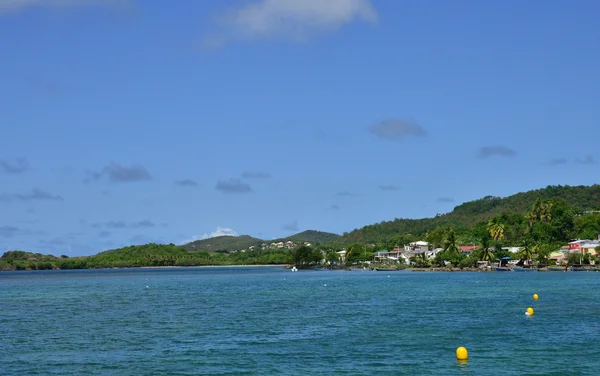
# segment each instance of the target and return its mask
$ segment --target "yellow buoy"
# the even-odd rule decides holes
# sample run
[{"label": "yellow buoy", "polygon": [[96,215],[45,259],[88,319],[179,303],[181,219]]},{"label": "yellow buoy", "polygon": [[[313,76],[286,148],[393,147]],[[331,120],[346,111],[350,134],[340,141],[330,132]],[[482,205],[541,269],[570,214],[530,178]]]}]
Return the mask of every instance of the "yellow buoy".
[{"label": "yellow buoy", "polygon": [[457,360],[467,360],[468,358],[468,352],[466,348],[461,346],[456,349],[456,354]]},{"label": "yellow buoy", "polygon": [[526,311],[526,314],[531,316],[534,315],[534,311],[533,308],[529,307],[528,307]]},{"label": "yellow buoy", "polygon": [[536,302],[537,301],[539,297],[538,294],[533,294],[533,298]]}]

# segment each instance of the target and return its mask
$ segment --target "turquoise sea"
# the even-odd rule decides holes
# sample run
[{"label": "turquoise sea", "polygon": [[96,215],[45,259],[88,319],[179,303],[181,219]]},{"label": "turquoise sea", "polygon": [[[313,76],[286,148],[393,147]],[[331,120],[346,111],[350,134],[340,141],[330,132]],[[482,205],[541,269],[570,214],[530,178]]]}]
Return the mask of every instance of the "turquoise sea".
[{"label": "turquoise sea", "polygon": [[[463,272],[291,271],[277,267],[233,267],[223,268],[139,269],[12,272],[0,272],[0,375],[402,375],[600,375],[600,273],[590,272],[483,273]],[[463,345],[470,351],[467,364],[456,362],[455,349]],[[527,307],[533,307],[536,315],[529,317],[524,314]],[[539,294],[539,301],[532,300],[533,293]]]}]

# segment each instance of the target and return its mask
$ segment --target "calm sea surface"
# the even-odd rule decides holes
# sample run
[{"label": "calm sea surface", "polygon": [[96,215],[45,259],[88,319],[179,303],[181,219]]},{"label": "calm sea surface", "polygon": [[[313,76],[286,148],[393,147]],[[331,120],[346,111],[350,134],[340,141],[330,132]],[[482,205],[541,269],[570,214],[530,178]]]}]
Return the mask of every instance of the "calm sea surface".
[{"label": "calm sea surface", "polygon": [[[499,273],[440,272],[302,271],[295,273],[281,268],[265,267],[232,268],[138,269],[68,271],[0,272],[0,375],[389,375],[600,375],[600,272]],[[468,364],[457,364],[455,353],[457,346],[465,346],[469,352]],[[529,318],[523,314],[528,306],[535,308],[535,315]],[[536,303],[531,297],[535,292],[541,297]]]}]

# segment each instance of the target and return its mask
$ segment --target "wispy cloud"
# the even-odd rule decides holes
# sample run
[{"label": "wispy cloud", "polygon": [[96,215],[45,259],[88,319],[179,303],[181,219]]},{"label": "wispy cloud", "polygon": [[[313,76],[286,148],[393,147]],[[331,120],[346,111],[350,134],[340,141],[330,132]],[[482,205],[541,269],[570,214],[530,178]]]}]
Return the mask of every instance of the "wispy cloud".
[{"label": "wispy cloud", "polygon": [[550,159],[548,162],[543,163],[544,165],[553,166],[557,166],[569,164],[590,165],[596,165],[597,162],[593,155],[588,154],[583,157],[580,157],[569,160],[569,159],[563,157]]},{"label": "wispy cloud", "polygon": [[220,226],[214,231],[209,233],[205,233],[201,235],[196,235],[182,241],[180,244],[187,244],[195,241],[200,240],[208,239],[221,236],[238,236],[237,232],[231,228],[221,227]]},{"label": "wispy cloud", "polygon": [[249,184],[245,183],[238,179],[230,179],[228,180],[219,180],[216,185],[216,189],[224,193],[245,193],[252,192],[252,188]]},{"label": "wispy cloud", "polygon": [[195,181],[191,179],[185,179],[176,181],[175,180],[175,184],[179,186],[186,187],[197,187],[198,185],[199,184]]},{"label": "wispy cloud", "polygon": [[295,232],[299,231],[298,223],[297,220],[295,220],[290,223],[286,224],[285,223],[282,227],[284,230],[289,231]]},{"label": "wispy cloud", "polygon": [[242,173],[242,178],[249,179],[268,179],[272,177],[271,174],[263,172],[249,172],[247,171]]},{"label": "wispy cloud", "polygon": [[594,165],[597,163],[594,157],[593,156],[588,154],[582,158],[577,158],[575,161],[575,163],[585,165]]},{"label": "wispy cloud", "polygon": [[378,187],[380,190],[387,191],[399,191],[400,189],[400,187],[393,185],[381,185]]},{"label": "wispy cloud", "polygon": [[152,235],[139,234],[132,236],[129,240],[130,244],[145,244],[154,243],[161,244],[165,243],[165,242],[162,237],[156,236],[158,235]]},{"label": "wispy cloud", "polygon": [[20,174],[26,172],[29,168],[29,164],[26,158],[19,158],[14,161],[0,160],[0,171],[10,174]]},{"label": "wispy cloud", "polygon": [[506,146],[497,145],[499,146],[485,146],[480,148],[478,152],[478,157],[482,159],[491,157],[496,156],[510,158],[514,157],[518,153],[512,149]]},{"label": "wispy cloud", "polygon": [[28,233],[30,232],[28,230],[24,230],[13,226],[2,225],[1,227],[0,225],[0,236],[3,237],[7,238],[11,238],[17,235],[29,234]]},{"label": "wispy cloud", "polygon": [[563,165],[568,163],[568,160],[565,158],[554,158],[547,162],[548,165],[553,166]]},{"label": "wispy cloud", "polygon": [[393,119],[387,119],[371,125],[366,129],[380,139],[396,141],[400,141],[408,136],[420,137],[424,137],[428,135],[426,129],[419,125],[405,120],[392,118]]},{"label": "wispy cloud", "polygon": [[335,210],[339,210],[341,209],[339,205],[335,204],[331,205],[330,209]]},{"label": "wispy cloud", "polygon": [[437,199],[438,202],[445,203],[451,203],[455,201],[453,198],[447,197],[441,197]]},{"label": "wispy cloud", "polygon": [[97,235],[100,238],[106,238],[111,236],[113,232],[104,230],[103,231],[99,231]]},{"label": "wispy cloud", "polygon": [[84,182],[92,182],[99,181],[102,177],[107,177],[108,181],[112,183],[137,182],[152,180],[152,177],[144,166],[137,164],[130,166],[123,166],[116,163],[112,163],[102,168],[100,171],[88,171],[87,176],[84,180]]},{"label": "wispy cloud", "polygon": [[66,245],[70,244],[69,243],[68,239],[61,238],[57,237],[53,238],[40,240],[40,243],[44,245],[59,246]]},{"label": "wispy cloud", "polygon": [[129,4],[131,0],[0,0],[0,13],[5,12],[13,12],[23,10],[30,7],[40,6],[51,7],[73,7],[78,6],[101,5],[122,5]]},{"label": "wispy cloud", "polygon": [[102,228],[114,230],[119,229],[130,229],[147,228],[151,228],[156,227],[155,223],[149,220],[142,220],[137,222],[115,221],[109,221],[101,223],[96,223],[91,226],[97,228]]},{"label": "wispy cloud", "polygon": [[62,201],[63,197],[59,195],[55,195],[42,190],[36,188],[29,193],[0,194],[0,202],[25,201]]},{"label": "wispy cloud", "polygon": [[204,37],[204,47],[219,47],[231,42],[238,41],[248,42],[264,40],[283,40],[297,42],[305,42],[318,35],[333,33],[346,24],[358,21],[376,22],[378,17],[377,13],[370,0],[257,0],[237,6],[233,6],[214,16],[216,31]]},{"label": "wispy cloud", "polygon": [[359,195],[357,194],[352,192],[346,191],[339,191],[341,192],[337,192],[336,195],[342,197],[355,197]]}]

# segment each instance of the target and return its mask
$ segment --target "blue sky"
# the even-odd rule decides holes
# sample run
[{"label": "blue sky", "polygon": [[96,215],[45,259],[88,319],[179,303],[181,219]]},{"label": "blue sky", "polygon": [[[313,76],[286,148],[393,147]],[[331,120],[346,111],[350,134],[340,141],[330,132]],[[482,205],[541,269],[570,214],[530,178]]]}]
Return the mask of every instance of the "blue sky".
[{"label": "blue sky", "polygon": [[247,234],[270,240],[308,229],[342,233],[364,225],[400,217],[419,218],[451,211],[455,205],[489,195],[503,196],[556,184],[587,185],[598,183],[600,105],[599,1],[506,1],[280,0],[214,1],[1,0],[0,9],[0,248],[84,256],[124,245],[152,242],[181,242],[219,234]]}]

